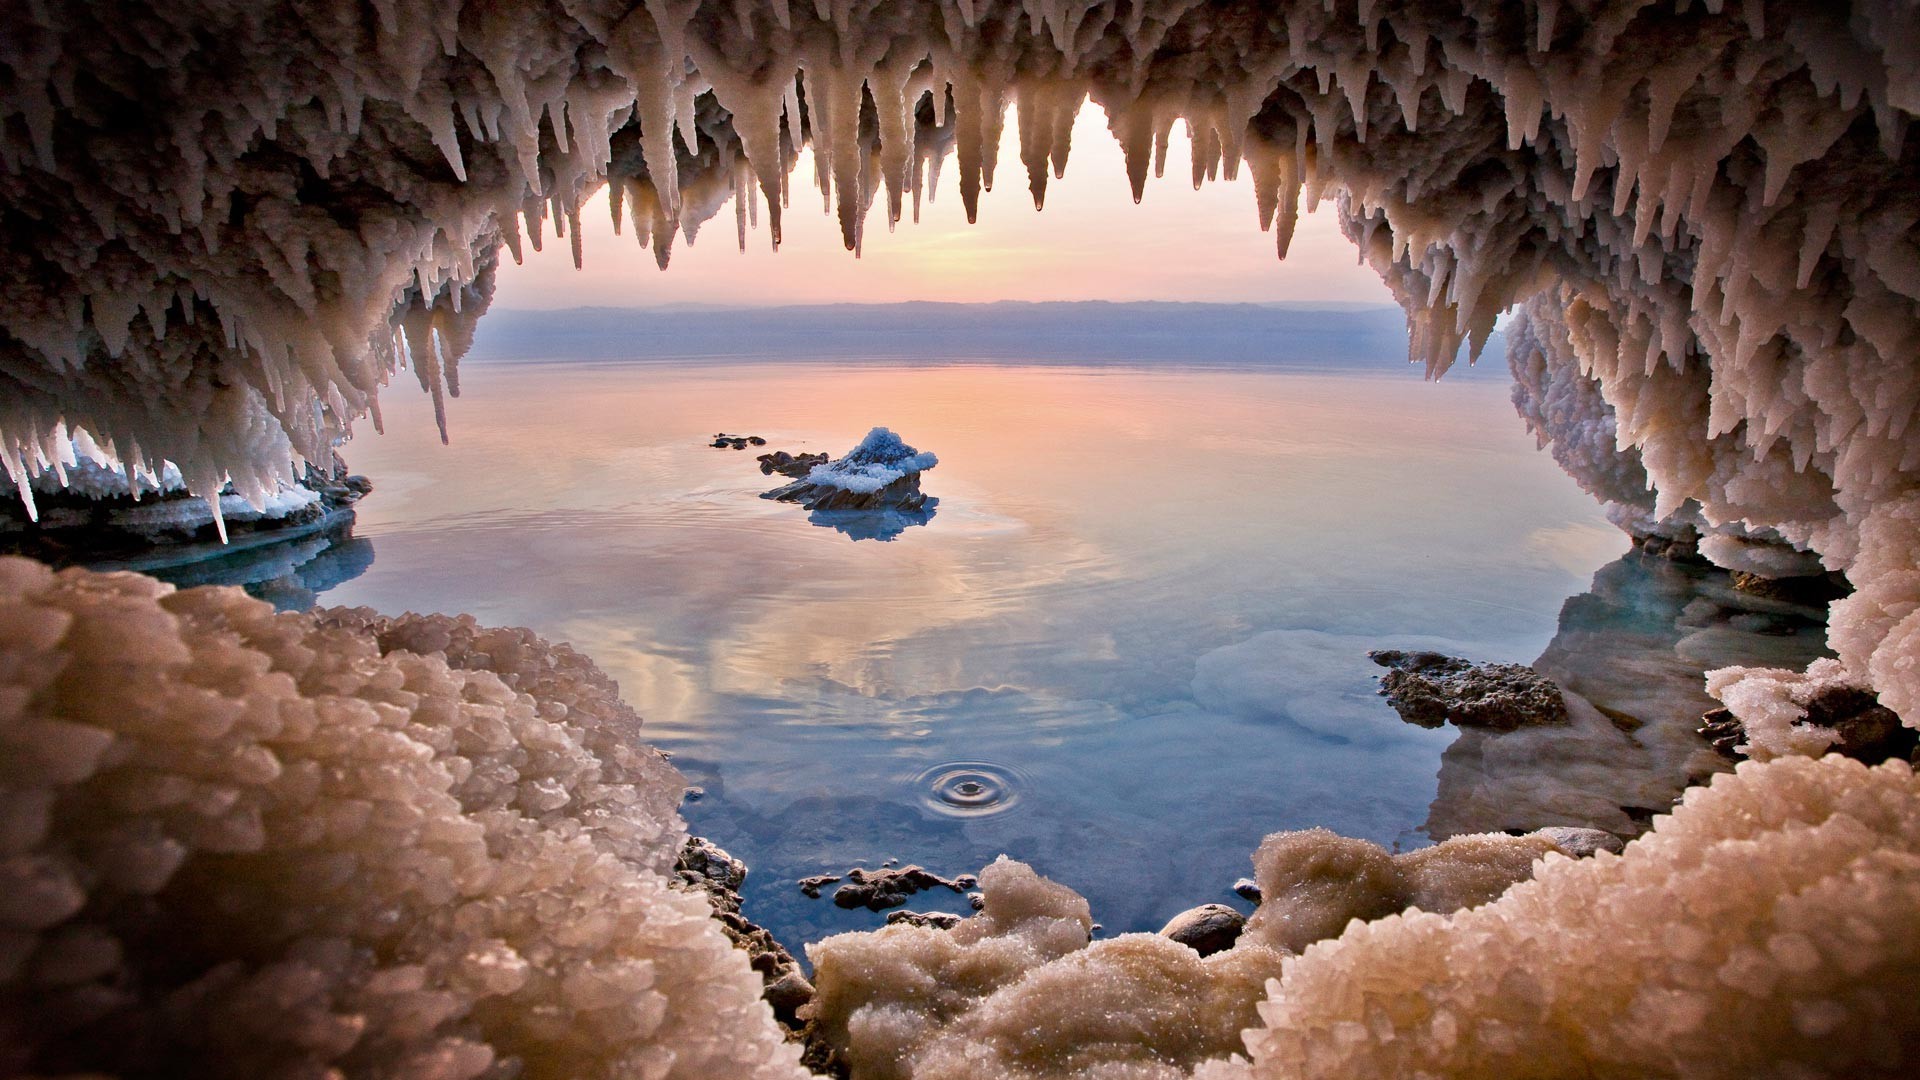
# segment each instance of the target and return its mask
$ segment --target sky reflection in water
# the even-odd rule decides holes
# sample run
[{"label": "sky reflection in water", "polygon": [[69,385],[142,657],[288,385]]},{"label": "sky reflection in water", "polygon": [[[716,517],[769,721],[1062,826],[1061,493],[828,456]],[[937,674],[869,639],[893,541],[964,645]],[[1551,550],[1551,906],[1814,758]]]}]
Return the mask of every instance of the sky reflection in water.
[{"label": "sky reflection in water", "polygon": [[[1318,825],[1391,844],[1418,845],[1447,733],[1410,728],[1376,696],[1368,648],[1423,644],[1484,659],[1531,661],[1553,635],[1560,605],[1626,542],[1525,434],[1494,371],[1429,384],[1386,363],[1379,372],[728,363],[681,365],[477,364],[451,412],[452,448],[438,447],[424,401],[389,394],[387,434],[349,444],[346,458],[376,482],[355,530],[378,554],[367,572],[324,593],[322,603],[472,614],[574,643],[610,672],[703,797],[685,808],[693,827],[749,862],[748,913],[792,944],[882,920],[800,896],[794,878],[895,857],[957,875],[1008,852],[1088,895],[1108,932],[1153,928],[1185,906],[1223,901],[1265,832]],[[747,453],[709,447],[714,431],[764,435],[770,450],[843,452],[881,423],[942,460],[922,481],[939,512],[884,543],[854,542],[793,506],[755,497],[774,485]],[[964,910],[963,899],[942,893],[915,907]]]}]

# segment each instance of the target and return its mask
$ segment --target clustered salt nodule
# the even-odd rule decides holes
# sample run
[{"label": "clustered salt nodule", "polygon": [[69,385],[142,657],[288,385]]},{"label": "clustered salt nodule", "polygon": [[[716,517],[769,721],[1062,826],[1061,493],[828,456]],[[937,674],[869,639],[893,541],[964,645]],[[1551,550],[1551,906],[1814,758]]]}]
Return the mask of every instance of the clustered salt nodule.
[{"label": "clustered salt nodule", "polygon": [[[1553,834],[1469,836],[1394,857],[1373,844],[1316,830],[1270,836],[1254,857],[1264,901],[1234,947],[1206,958],[1151,934],[1085,944],[1085,902],[1014,862],[983,871],[987,911],[949,931],[903,927],[830,938],[809,948],[817,966],[819,1026],[855,1080],[1118,1078],[1122,1080],[1279,1080],[1417,1076],[1498,1078],[1570,1075],[1726,1077],[1910,1075],[1920,1042],[1920,779],[1901,761],[1872,768],[1838,756],[1747,763],[1699,788],[1620,855],[1605,847],[1576,862],[1556,849]],[[1253,1007],[1261,1019],[1235,1041],[1213,1025]]]},{"label": "clustered salt nodule", "polygon": [[1354,927],[1294,959],[1259,1010],[1266,1026],[1248,1034],[1253,1068],[1205,1075],[1270,1080],[1368,1076],[1533,1077],[1552,1075],[1747,1077],[1770,1076],[1911,1076],[1920,1046],[1920,819],[1920,779],[1900,761],[1872,768],[1836,755],[1749,763],[1689,791],[1681,806],[1618,856],[1603,852],[1573,863],[1551,855],[1532,878],[1488,905],[1446,916],[1409,912]]},{"label": "clustered salt nodule", "polygon": [[761,980],[720,932],[703,898],[667,884],[685,832],[676,812],[682,779],[638,738],[639,720],[589,660],[521,630],[479,628],[470,617],[379,617],[359,609],[283,615],[231,588],[179,590],[137,575],[62,571],[0,558],[0,1073],[263,1076],[776,1078],[805,1076],[761,997]]}]

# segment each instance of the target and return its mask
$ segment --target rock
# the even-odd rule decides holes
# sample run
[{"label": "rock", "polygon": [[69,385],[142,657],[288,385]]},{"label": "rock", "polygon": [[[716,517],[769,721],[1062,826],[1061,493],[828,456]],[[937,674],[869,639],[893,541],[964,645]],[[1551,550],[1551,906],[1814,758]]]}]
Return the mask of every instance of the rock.
[{"label": "rock", "polygon": [[764,438],[757,436],[734,436],[723,433],[717,433],[709,445],[714,448],[743,450],[750,445],[757,446],[763,446],[767,443]]},{"label": "rock", "polygon": [[762,498],[798,503],[810,511],[852,511],[893,510],[911,513],[927,508],[928,499],[920,490],[920,473],[937,465],[935,454],[915,450],[887,428],[876,426],[854,450],[824,468],[813,468],[793,483],[763,493]]},{"label": "rock", "polygon": [[1159,935],[1191,948],[1204,957],[1230,948],[1240,935],[1245,925],[1245,918],[1239,911],[1221,904],[1206,904],[1183,912],[1175,916],[1159,931]]},{"label": "rock", "polygon": [[[1794,725],[1830,728],[1839,738],[1828,750],[1874,766],[1889,760],[1912,760],[1920,751],[1920,731],[1904,726],[1896,714],[1880,704],[1873,692],[1853,686],[1830,686],[1821,690],[1805,701],[1806,715],[1793,721]],[[1704,713],[1699,731],[1722,755],[1734,761],[1746,756],[1737,748],[1747,742],[1744,726],[1728,709],[1718,708]]]},{"label": "rock", "polygon": [[708,839],[689,836],[673,869],[680,887],[702,892],[713,910],[713,916],[734,946],[749,953],[749,966],[762,976],[766,997],[782,1023],[796,1030],[802,1025],[795,1012],[812,997],[812,987],[801,973],[798,961],[767,930],[742,917],[740,892],[749,868]]},{"label": "rock", "polygon": [[915,864],[895,869],[868,870],[857,868],[849,870],[845,876],[849,883],[834,891],[833,900],[836,906],[847,909],[863,907],[876,912],[900,906],[912,895],[922,890],[943,887],[958,893],[966,892],[960,885],[927,871]]},{"label": "rock", "polygon": [[[367,477],[350,474],[337,452],[328,466],[305,465],[296,484],[283,487],[258,511],[229,490],[220,497],[228,541],[222,541],[207,501],[189,493],[178,473],[167,466],[158,477],[140,480],[141,498],[133,498],[121,471],[83,456],[67,469],[71,486],[58,487],[51,472],[33,483],[38,520],[32,520],[19,498],[0,499],[0,555],[22,554],[62,568],[76,564],[104,568],[170,569],[206,560],[221,560],[279,538],[291,540],[326,534],[348,537],[355,518],[352,506],[373,489]],[[134,567],[115,565],[128,560],[138,561]]]},{"label": "rock", "polygon": [[1750,595],[1808,607],[1825,608],[1831,601],[1848,595],[1850,588],[1844,576],[1838,573],[1780,578],[1772,578],[1746,571],[1731,571],[1731,581],[1734,588]]},{"label": "rock", "polygon": [[983,893],[977,892],[971,892],[966,895],[971,909],[977,912],[983,910],[985,905]]},{"label": "rock", "polygon": [[1736,748],[1745,741],[1744,727],[1731,711],[1723,707],[1713,709],[1701,715],[1702,723],[1697,730],[1717,752],[1727,759],[1737,761],[1745,757]]},{"label": "rock", "polygon": [[779,1020],[790,1028],[797,1028],[802,1024],[797,1015],[800,1008],[810,1003],[814,995],[815,989],[808,979],[796,969],[785,973],[775,980],[767,984],[764,995]]},{"label": "rock", "polygon": [[[675,867],[676,874],[683,882],[708,891],[718,890],[735,894],[744,883],[747,873],[747,866],[707,839],[689,836]],[[727,910],[737,911],[739,906],[738,897],[734,895]]]},{"label": "rock", "polygon": [[820,890],[826,885],[838,882],[843,880],[843,875],[837,875],[823,874],[800,879],[798,883],[801,892],[809,898],[818,899],[820,895]]},{"label": "rock", "polygon": [[1406,722],[1433,729],[1449,721],[1457,726],[1509,731],[1524,727],[1567,722],[1567,708],[1559,688],[1551,681],[1525,665],[1500,663],[1476,664],[1461,658],[1425,651],[1376,650],[1367,654],[1376,663],[1391,670],[1382,678],[1380,691]]},{"label": "rock", "polygon": [[777,451],[772,453],[760,455],[757,460],[764,475],[777,473],[797,479],[806,477],[814,467],[829,463],[829,455],[825,453],[794,455],[786,451]]},{"label": "rock", "polygon": [[945,930],[950,930],[962,922],[962,916],[944,912],[919,912],[902,910],[890,912],[885,919],[888,925],[901,924]]},{"label": "rock", "polygon": [[1568,855],[1576,859],[1588,857],[1600,851],[1620,854],[1624,848],[1624,841],[1619,837],[1602,829],[1562,826],[1537,829],[1537,834],[1547,839]]},{"label": "rock", "polygon": [[1244,877],[1237,880],[1232,887],[1232,891],[1241,898],[1257,904],[1262,901],[1262,893],[1254,879]]}]

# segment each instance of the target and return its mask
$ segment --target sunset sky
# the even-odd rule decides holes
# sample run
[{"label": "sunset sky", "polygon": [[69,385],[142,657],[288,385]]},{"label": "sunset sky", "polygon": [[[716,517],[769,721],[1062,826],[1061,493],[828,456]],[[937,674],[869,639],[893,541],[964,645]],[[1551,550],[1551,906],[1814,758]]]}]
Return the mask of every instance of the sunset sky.
[{"label": "sunset sky", "polygon": [[936,198],[917,225],[906,219],[890,236],[881,204],[874,207],[859,260],[843,249],[835,220],[820,211],[810,154],[796,169],[781,250],[775,255],[763,223],[739,252],[731,205],[706,224],[695,247],[677,242],[667,274],[627,234],[614,236],[604,190],[584,208],[585,270],[574,270],[567,242],[548,239],[545,251],[502,269],[495,304],[506,309],[703,303],[760,305],[845,302],[1042,300],[1331,301],[1391,303],[1387,290],[1339,232],[1329,205],[1303,218],[1286,261],[1276,259],[1273,235],[1259,231],[1252,183],[1244,170],[1235,182],[1216,181],[1193,191],[1184,129],[1176,128],[1164,178],[1149,181],[1142,204],[1133,204],[1120,150],[1099,107],[1087,104],[1078,116],[1066,177],[1050,183],[1044,212],[1035,213],[1019,157],[1016,118],[1009,109],[994,190],[982,195],[978,224],[966,224],[950,158]]}]

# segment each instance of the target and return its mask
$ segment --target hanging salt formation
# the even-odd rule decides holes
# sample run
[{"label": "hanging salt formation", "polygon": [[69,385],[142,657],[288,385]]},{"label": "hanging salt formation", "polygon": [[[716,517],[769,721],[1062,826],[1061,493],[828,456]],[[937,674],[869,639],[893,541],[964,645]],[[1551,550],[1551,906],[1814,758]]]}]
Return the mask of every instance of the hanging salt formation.
[{"label": "hanging salt formation", "polygon": [[[1513,338],[1598,386],[1620,448],[1636,451],[1653,499],[1627,498],[1654,526],[1694,515],[1717,537],[1769,534],[1847,574],[1857,591],[1831,612],[1839,670],[1717,677],[1714,690],[1764,723],[1781,723],[1797,678],[1868,686],[1911,725],[1920,715],[1920,194],[1907,128],[1920,107],[1920,12],[1903,0],[1832,5],[1420,0],[1404,3],[997,0],[724,0],[328,4],[192,0],[168,5],[26,5],[0,37],[0,461],[25,499],[36,475],[62,472],[68,433],[88,430],[138,474],[174,465],[193,492],[215,500],[225,484],[257,506],[370,410],[383,383],[410,362],[430,391],[446,381],[486,296],[489,260],[555,234],[579,248],[578,207],[603,182],[659,260],[732,199],[742,240],[762,211],[775,244],[801,146],[813,147],[825,206],[856,253],[876,202],[891,225],[931,196],[946,157],[969,215],[993,181],[1008,105],[1035,203],[1070,155],[1066,132],[1083,93],[1106,111],[1137,196],[1180,120],[1195,144],[1193,182],[1250,169],[1259,221],[1283,252],[1300,207],[1335,198],[1347,233],[1408,309],[1411,356],[1435,374],[1485,342],[1499,311],[1525,304]],[[1840,1057],[1806,1057],[1807,1069],[1897,1070],[1903,1045],[1863,1023],[1917,994],[1858,1001],[1820,979],[1861,955],[1767,891],[1806,885],[1892,956],[1913,968],[1912,930],[1874,921],[1914,887],[1895,842],[1915,835],[1911,775],[1791,761],[1741,769],[1661,842],[1607,870],[1543,873],[1537,889],[1488,906],[1516,924],[1651,902],[1638,881],[1690,873],[1689,895],[1753,898],[1752,879],[1688,852],[1741,850],[1778,870],[1736,926],[1679,904],[1661,941],[1632,943],[1618,972],[1672,971],[1655,996],[1609,998],[1670,1057],[1611,1056],[1621,1072],[1745,1073],[1738,1054],[1716,1067],[1709,1035],[1751,1012],[1728,1005],[1719,985],[1694,986],[1686,965],[1719,964],[1720,982],[1767,992],[1805,976],[1815,990],[1770,1014]],[[1356,971],[1403,971],[1491,938],[1481,921],[1404,919],[1293,963],[1255,1046],[1258,1070],[1455,1070],[1478,1075],[1580,1049],[1514,1037],[1581,1029],[1580,995],[1556,974],[1523,1014],[1482,969],[1446,1009],[1416,999],[1431,978],[1380,985],[1384,1013],[1342,1013]],[[1573,974],[1578,965],[1516,945],[1497,955]],[[1871,882],[1887,906],[1861,907],[1852,882]],[[1737,562],[1752,551],[1702,541],[1707,554]],[[1744,820],[1776,822],[1742,849]],[[1419,1039],[1386,1039],[1418,1012]],[[59,956],[107,955],[83,940]],[[1488,1058],[1499,1045],[1537,1057]]]}]

